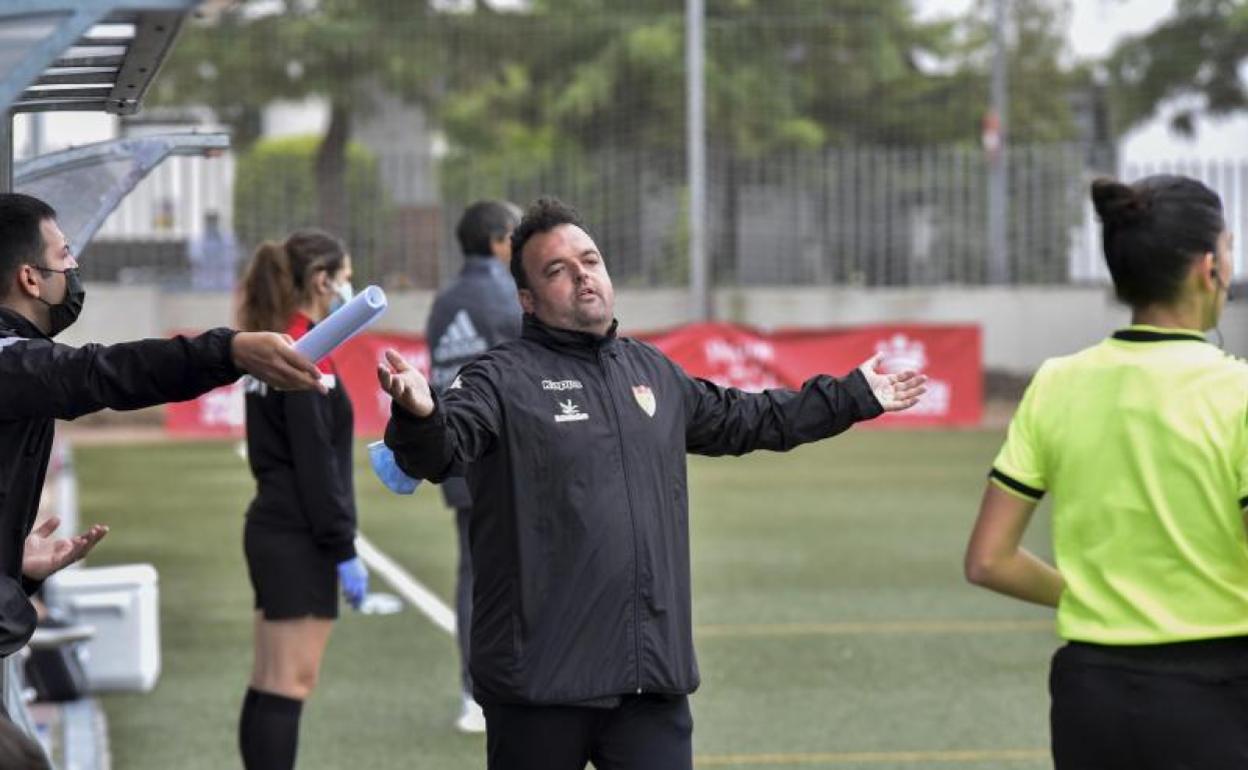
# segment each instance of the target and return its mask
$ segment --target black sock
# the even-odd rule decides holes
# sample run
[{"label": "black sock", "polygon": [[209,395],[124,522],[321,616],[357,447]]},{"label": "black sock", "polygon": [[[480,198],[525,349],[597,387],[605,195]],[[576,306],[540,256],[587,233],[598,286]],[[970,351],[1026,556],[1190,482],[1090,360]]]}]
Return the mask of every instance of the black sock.
[{"label": "black sock", "polygon": [[238,742],[240,755],[245,755],[246,752],[244,747],[251,732],[251,724],[255,709],[256,691],[248,688],[245,695],[240,714],[238,729]]},{"label": "black sock", "polygon": [[249,688],[244,699],[239,726],[239,744],[244,766],[248,770],[293,770],[295,763],[302,701]]}]

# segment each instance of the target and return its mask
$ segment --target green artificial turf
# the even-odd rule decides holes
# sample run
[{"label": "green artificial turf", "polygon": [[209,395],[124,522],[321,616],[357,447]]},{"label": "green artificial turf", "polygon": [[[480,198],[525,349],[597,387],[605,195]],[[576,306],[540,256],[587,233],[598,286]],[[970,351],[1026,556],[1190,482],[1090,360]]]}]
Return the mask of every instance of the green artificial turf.
[{"label": "green artificial turf", "polygon": [[[737,768],[819,767],[900,770],[1047,767],[1047,659],[1057,644],[1049,624],[1051,613],[971,588],[961,578],[961,554],[1000,434],[993,432],[856,432],[784,455],[691,460],[694,607],[703,688],[692,698],[698,766]],[[106,696],[115,768],[127,770],[237,768],[236,719],[250,664],[251,598],[241,551],[242,513],[251,493],[251,479],[230,442],[79,448],[76,453],[83,522],[105,521],[114,529],[90,563],[151,562],[160,572],[164,673],[152,694]],[[345,612],[331,639],[318,690],[303,712],[300,769],[483,768],[483,739],[458,735],[450,728],[458,706],[456,649],[450,637],[412,609],[385,618]],[[390,495],[370,476],[362,448],[357,453],[357,486],[363,533],[445,601],[451,600],[455,562],[453,518],[432,487],[408,499]],[[1028,537],[1032,548],[1047,554],[1047,521],[1042,509]]]}]

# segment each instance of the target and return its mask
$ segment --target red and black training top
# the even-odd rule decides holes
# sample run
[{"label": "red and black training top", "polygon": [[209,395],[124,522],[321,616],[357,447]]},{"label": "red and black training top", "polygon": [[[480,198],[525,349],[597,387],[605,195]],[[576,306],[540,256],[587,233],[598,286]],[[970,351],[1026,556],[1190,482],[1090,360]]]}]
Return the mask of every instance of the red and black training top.
[{"label": "red and black training top", "polygon": [[[273,390],[249,378],[246,391],[246,431],[249,463],[258,488],[247,512],[249,523],[278,530],[306,532],[335,563],[356,555],[353,542],[357,527],[352,474],[353,432],[353,408],[331,358],[317,362],[329,390],[326,396],[313,391],[293,392]],[[300,312],[293,317],[286,332],[296,339],[302,337],[314,324]]]}]

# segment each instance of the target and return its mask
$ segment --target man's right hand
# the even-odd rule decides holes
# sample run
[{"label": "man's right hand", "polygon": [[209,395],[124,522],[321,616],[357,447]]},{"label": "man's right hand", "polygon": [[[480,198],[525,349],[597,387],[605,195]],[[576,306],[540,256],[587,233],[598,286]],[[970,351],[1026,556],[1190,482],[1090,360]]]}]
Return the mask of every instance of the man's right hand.
[{"label": "man's right hand", "polygon": [[81,534],[68,538],[56,538],[55,533],[60,523],[59,517],[51,516],[27,536],[24,542],[22,558],[22,574],[33,580],[44,580],[52,574],[85,557],[91,550],[110,531],[106,525],[94,525]]},{"label": "man's right hand", "polygon": [[425,377],[394,350],[389,349],[385,351],[385,362],[378,365],[378,379],[381,387],[398,404],[413,415],[423,418],[429,416],[434,411],[434,403],[429,384]]},{"label": "man's right hand", "polygon": [[322,393],[328,392],[321,382],[320,373],[315,364],[295,351],[291,339],[288,335],[266,332],[240,332],[235,335],[231,344],[231,354],[235,365],[241,370],[279,390],[317,390]]}]

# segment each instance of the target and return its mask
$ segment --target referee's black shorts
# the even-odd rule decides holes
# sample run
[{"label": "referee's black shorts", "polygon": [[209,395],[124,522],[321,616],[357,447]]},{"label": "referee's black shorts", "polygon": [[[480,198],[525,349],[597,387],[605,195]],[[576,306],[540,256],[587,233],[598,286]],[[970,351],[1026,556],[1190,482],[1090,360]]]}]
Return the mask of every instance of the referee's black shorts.
[{"label": "referee's black shorts", "polygon": [[338,617],[337,575],[335,562],[317,546],[310,533],[281,530],[254,524],[249,517],[244,528],[244,550],[255,598],[254,607],[262,612],[265,620],[283,620],[307,617],[334,619]]},{"label": "referee's black shorts", "polygon": [[1050,676],[1052,748],[1055,770],[1242,770],[1248,767],[1248,637],[1157,645],[1114,647],[1073,642],[1058,650],[1053,659]]}]

